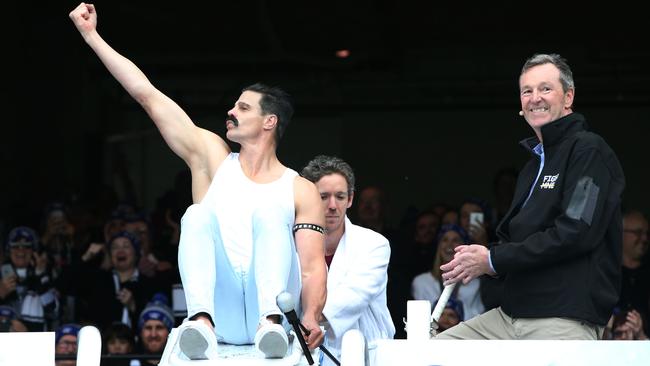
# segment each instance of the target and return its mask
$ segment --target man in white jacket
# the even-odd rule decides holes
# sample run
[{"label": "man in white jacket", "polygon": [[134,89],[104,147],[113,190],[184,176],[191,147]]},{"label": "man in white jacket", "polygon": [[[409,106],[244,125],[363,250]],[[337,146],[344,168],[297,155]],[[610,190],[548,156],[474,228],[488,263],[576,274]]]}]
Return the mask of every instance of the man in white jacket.
[{"label": "man in white jacket", "polygon": [[[321,197],[326,218],[325,259],[328,265],[327,288],[327,299],[322,313],[326,331],[325,342],[328,349],[338,358],[340,357],[341,341],[345,332],[352,329],[359,329],[368,341],[370,364],[374,364],[374,341],[378,339],[392,339],[396,332],[386,303],[387,270],[390,257],[390,248],[388,240],[383,236],[371,230],[352,224],[346,216],[346,211],[353,203],[355,178],[351,167],[344,161],[338,158],[320,155],[308,163],[301,173],[303,177],[315,183]],[[321,356],[321,362],[324,366],[333,364],[329,358]]]}]

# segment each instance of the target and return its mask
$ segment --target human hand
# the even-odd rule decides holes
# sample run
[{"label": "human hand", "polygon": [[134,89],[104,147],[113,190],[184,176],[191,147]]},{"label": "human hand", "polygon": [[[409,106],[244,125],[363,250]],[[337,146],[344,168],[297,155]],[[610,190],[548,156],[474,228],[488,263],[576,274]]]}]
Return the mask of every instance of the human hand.
[{"label": "human hand", "polygon": [[97,14],[95,8],[93,4],[87,4],[82,2],[79,6],[69,13],[69,17],[73,22],[78,30],[83,36],[95,30],[97,25]]},{"label": "human hand", "polygon": [[469,234],[473,242],[478,244],[487,245],[488,241],[487,232],[486,228],[484,224],[476,225],[478,224],[470,224],[469,230]]},{"label": "human hand", "polygon": [[626,316],[626,321],[623,325],[628,329],[630,329],[635,339],[648,339],[643,330],[643,320],[640,314],[635,310],[629,310]]},{"label": "human hand", "polygon": [[305,339],[305,341],[309,349],[312,350],[320,346],[324,339],[324,334],[318,322],[314,319],[310,319],[306,317],[302,319],[301,323],[307,331],[307,332],[301,330]]},{"label": "human hand", "polygon": [[91,243],[88,248],[86,252],[82,255],[82,261],[86,262],[91,259],[93,258],[100,252],[104,249],[105,244],[103,243]]},{"label": "human hand", "polygon": [[8,295],[15,291],[17,282],[16,280],[16,276],[14,275],[10,275],[12,276],[7,276],[2,278],[0,282],[0,298],[4,298]]},{"label": "human hand", "polygon": [[456,253],[454,259],[439,268],[444,272],[442,276],[445,286],[462,281],[463,284],[467,284],[473,279],[485,273],[494,274],[490,268],[488,259],[489,251],[485,246],[478,244],[462,245],[458,246],[454,249]]},{"label": "human hand", "polygon": [[123,288],[117,294],[117,299],[132,312],[135,311],[135,300],[133,296],[133,294],[129,289]]}]

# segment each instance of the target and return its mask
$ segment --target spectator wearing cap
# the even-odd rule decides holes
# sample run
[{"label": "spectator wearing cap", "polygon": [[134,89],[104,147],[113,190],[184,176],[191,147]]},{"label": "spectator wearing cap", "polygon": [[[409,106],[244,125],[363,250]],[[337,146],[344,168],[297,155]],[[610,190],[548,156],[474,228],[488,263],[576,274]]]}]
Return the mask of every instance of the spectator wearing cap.
[{"label": "spectator wearing cap", "polygon": [[[162,354],[169,334],[174,325],[174,318],[172,310],[169,307],[168,297],[162,293],[157,293],[141,313],[138,322],[139,337],[143,354],[149,354],[160,355]],[[142,364],[157,364],[160,360],[142,360]]]},{"label": "spectator wearing cap", "polygon": [[[135,349],[135,336],[133,330],[128,326],[120,322],[115,322],[103,331],[103,353],[107,355],[121,355],[134,353]],[[111,359],[107,358],[102,361],[102,366],[127,366],[131,365],[131,360],[127,359]]]},{"label": "spectator wearing cap", "polygon": [[9,254],[8,259],[2,264],[0,276],[0,305],[7,305],[13,307],[18,316],[30,331],[45,331],[51,329],[58,318],[59,303],[53,285],[51,268],[46,254],[39,252],[39,241],[38,236],[32,228],[24,226],[19,226],[11,230],[6,241],[6,249]]},{"label": "spectator wearing cap", "polygon": [[108,252],[110,256],[112,265],[109,270],[100,269],[92,265],[82,266],[83,275],[93,280],[84,282],[85,288],[80,290],[79,302],[80,311],[79,315],[82,320],[93,322],[101,329],[108,327],[112,322],[118,321],[135,328],[137,317],[153,294],[159,291],[171,292],[171,289],[159,289],[160,285],[155,281],[139,273],[137,266],[140,253],[140,247],[137,238],[127,231],[119,231],[108,242]]},{"label": "spectator wearing cap", "polygon": [[[441,315],[438,322],[438,327],[437,331],[441,332],[450,328],[458,324],[464,320],[464,313],[463,306],[462,302],[454,298],[450,298],[445,306]],[[432,305],[434,307],[438,300]]]},{"label": "spectator wearing cap", "polygon": [[[470,239],[467,233],[461,226],[453,225],[444,225],[440,228],[438,236],[438,245],[433,265],[430,271],[420,274],[413,279],[411,286],[411,291],[412,297],[416,300],[429,300],[434,306],[441,293],[444,288],[441,273],[440,266],[451,261],[454,257],[455,251],[454,249],[459,245],[468,243]],[[451,298],[462,301],[463,307],[464,319],[469,319],[484,312],[485,308],[481,300],[480,287],[480,280],[477,278],[466,284],[458,284],[452,293]]]},{"label": "spectator wearing cap", "polygon": [[[71,323],[62,325],[55,331],[55,353],[58,355],[74,355],[77,353],[78,339],[78,334],[81,328],[82,327],[78,324]],[[72,366],[76,365],[76,360],[62,360],[56,362],[56,366]]]},{"label": "spectator wearing cap", "polygon": [[0,332],[24,332],[28,330],[23,323],[17,318],[15,310],[11,307],[6,305],[0,305]]}]

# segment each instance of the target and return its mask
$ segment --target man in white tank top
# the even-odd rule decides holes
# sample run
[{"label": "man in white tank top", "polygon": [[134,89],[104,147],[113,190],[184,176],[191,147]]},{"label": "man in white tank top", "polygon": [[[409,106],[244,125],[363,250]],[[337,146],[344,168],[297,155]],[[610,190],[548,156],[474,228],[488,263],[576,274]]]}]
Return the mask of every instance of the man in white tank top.
[{"label": "man in white tank top", "polygon": [[96,30],[97,14],[93,5],[82,3],[69,14],[82,37],[125,90],[144,108],[173,152],[183,159],[191,170],[193,202],[182,219],[179,253],[179,267],[185,292],[189,318],[179,328],[178,345],[186,358],[193,359],[216,358],[217,339],[234,344],[254,344],[267,357],[283,357],[287,350],[287,335],[282,324],[282,314],[275,301],[278,294],[286,290],[302,301],[295,307],[302,310],[302,323],[309,331],[305,338],[310,350],[319,347],[324,337],[318,322],[326,299],[326,265],[324,259],[324,219],[318,191],[313,184],[286,167],[277,159],[276,146],[294,112],[286,94],[278,89],[256,84],[245,89],[228,113],[226,138],[241,145],[240,154],[233,154],[224,140],[210,131],[198,127],[177,104],[153,86],[144,74],[130,61],[119,54],[102,39]]}]

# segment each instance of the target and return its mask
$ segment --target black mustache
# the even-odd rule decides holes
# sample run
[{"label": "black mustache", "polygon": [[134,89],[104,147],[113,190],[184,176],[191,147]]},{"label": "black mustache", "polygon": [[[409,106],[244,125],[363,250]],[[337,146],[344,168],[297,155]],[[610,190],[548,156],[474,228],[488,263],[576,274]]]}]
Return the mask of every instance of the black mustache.
[{"label": "black mustache", "polygon": [[228,115],[226,121],[231,121],[234,125],[236,128],[239,124],[239,121],[237,119],[234,115]]}]

